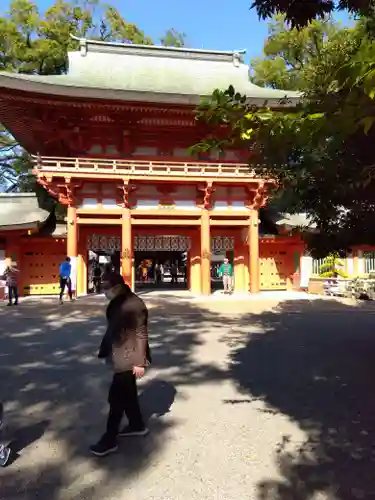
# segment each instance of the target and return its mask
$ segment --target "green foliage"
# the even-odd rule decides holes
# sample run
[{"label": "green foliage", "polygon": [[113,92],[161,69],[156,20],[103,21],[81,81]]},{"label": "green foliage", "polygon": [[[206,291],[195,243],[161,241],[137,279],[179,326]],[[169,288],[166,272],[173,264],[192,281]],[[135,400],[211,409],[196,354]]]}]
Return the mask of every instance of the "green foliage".
[{"label": "green foliage", "polygon": [[259,17],[264,19],[280,13],[285,15],[287,20],[292,26],[303,27],[315,19],[325,17],[332,14],[336,11],[347,10],[349,13],[363,16],[371,13],[374,5],[373,0],[292,0],[254,0],[251,7],[256,9]]},{"label": "green foliage", "polygon": [[319,274],[322,277],[332,277],[336,274],[343,278],[347,278],[347,275],[343,269],[344,267],[344,262],[342,261],[337,253],[332,253],[325,257],[321,266],[320,265]]},{"label": "green foliage", "polygon": [[168,30],[167,31],[160,41],[163,46],[180,47],[184,47],[186,43],[186,34],[184,33],[179,32],[173,28]]},{"label": "green foliage", "polygon": [[[320,57],[305,56],[303,68],[293,73],[289,82],[299,80],[304,86],[300,104],[294,109],[288,109],[288,101],[283,99],[284,110],[270,110],[265,102],[260,108],[249,105],[245,97],[236,94],[235,89],[216,90],[210,99],[202,103],[197,113],[198,119],[203,120],[211,126],[211,134],[196,146],[196,150],[215,148],[224,149],[229,146],[242,149],[247,153],[249,165],[260,176],[270,177],[277,180],[283,194],[293,201],[291,210],[305,212],[311,216],[320,233],[309,235],[309,243],[316,256],[325,255],[333,249],[338,250],[348,248],[354,244],[375,244],[375,238],[375,176],[373,156],[375,109],[375,44],[370,36],[366,34],[365,20],[360,20],[353,29],[334,27],[333,34],[319,42]],[[268,77],[271,86],[275,78],[272,72]],[[264,71],[263,78],[267,84],[267,76]],[[292,70],[286,65],[287,75]],[[280,52],[285,53],[283,46],[279,47]],[[307,36],[302,29],[301,38]],[[307,32],[311,32],[312,27],[306,27]],[[283,35],[284,43],[289,38]]]},{"label": "green foliage", "polygon": [[[136,44],[153,44],[152,39],[144,34],[135,24],[127,22],[114,6],[101,4],[99,0],[57,0],[43,13],[39,11],[37,3],[30,0],[12,0],[7,11],[0,19],[0,71],[12,71],[33,74],[63,74],[67,72],[67,51],[78,49],[78,44],[70,35],[115,42],[130,42]],[[37,185],[30,173],[31,164],[28,156],[6,130],[0,126],[0,191],[16,190],[37,191],[44,203],[45,195]],[[184,45],[185,36],[172,29],[167,31],[162,40],[164,45],[174,45],[180,47]]]},{"label": "green foliage", "polygon": [[268,37],[265,42],[262,57],[253,59],[251,63],[253,84],[287,90],[297,90],[301,91],[310,90],[312,81],[322,87],[331,84],[331,75],[320,71],[318,79],[315,73],[316,69],[322,67],[322,63],[328,58],[330,62],[341,45],[342,41],[347,39],[351,30],[342,28],[340,24],[328,19],[314,21],[303,29],[289,28],[283,15],[278,15],[268,24]]}]

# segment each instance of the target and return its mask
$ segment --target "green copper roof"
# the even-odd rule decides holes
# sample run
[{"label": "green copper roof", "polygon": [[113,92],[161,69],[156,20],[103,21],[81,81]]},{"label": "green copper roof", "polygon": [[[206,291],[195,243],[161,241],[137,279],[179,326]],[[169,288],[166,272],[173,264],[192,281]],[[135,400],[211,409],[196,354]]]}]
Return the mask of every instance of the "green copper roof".
[{"label": "green copper roof", "polygon": [[225,89],[232,84],[238,92],[257,102],[268,100],[270,104],[276,105],[280,99],[288,97],[292,106],[298,101],[300,93],[259,87],[249,82],[249,67],[243,63],[242,56],[243,52],[225,52],[178,48],[108,43],[85,40],[80,40],[80,50],[69,54],[69,71],[67,75],[51,76],[25,75],[0,72],[0,87],[14,88],[21,90],[59,95],[70,95],[80,97],[119,99],[136,101],[195,104],[203,97],[211,95],[214,89]]},{"label": "green copper roof", "polygon": [[38,199],[34,193],[20,193],[10,194],[0,193],[0,230],[25,229],[31,229],[46,221],[49,216],[49,212],[40,208],[38,204]]}]

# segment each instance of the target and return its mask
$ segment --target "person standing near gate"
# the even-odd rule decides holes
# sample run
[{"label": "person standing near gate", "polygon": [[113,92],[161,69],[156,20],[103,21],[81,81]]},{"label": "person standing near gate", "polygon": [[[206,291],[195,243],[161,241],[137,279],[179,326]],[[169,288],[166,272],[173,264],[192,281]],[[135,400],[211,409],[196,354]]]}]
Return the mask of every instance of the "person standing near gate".
[{"label": "person standing near gate", "polygon": [[225,258],[219,269],[219,276],[222,278],[223,282],[224,289],[224,293],[230,293],[232,292],[233,282],[233,267],[228,258]]},{"label": "person standing near gate", "polygon": [[19,295],[18,287],[19,275],[19,270],[16,262],[12,262],[6,269],[4,272],[4,276],[6,283],[7,288],[8,286],[8,306],[13,306],[13,297],[14,299],[14,305],[18,305]]},{"label": "person standing near gate", "polygon": [[[107,421],[106,431],[98,442],[90,447],[90,452],[96,456],[103,457],[117,450],[117,437],[144,436],[148,433],[141,412],[138,397],[136,379],[143,376],[146,368],[151,362],[151,356],[148,341],[148,310],[142,299],[132,292],[119,273],[110,273],[103,282],[103,288],[106,296],[110,302],[106,310],[107,328],[99,349],[98,358],[103,359],[113,368],[114,373],[108,396],[109,410]],[[120,431],[120,427],[124,412],[128,420],[128,425]]]},{"label": "person standing near gate", "polygon": [[71,276],[71,261],[70,257],[66,257],[66,260],[60,264],[60,293],[59,300],[60,304],[63,304],[63,298],[65,287],[67,287],[70,300],[71,302],[73,299],[72,291]]}]

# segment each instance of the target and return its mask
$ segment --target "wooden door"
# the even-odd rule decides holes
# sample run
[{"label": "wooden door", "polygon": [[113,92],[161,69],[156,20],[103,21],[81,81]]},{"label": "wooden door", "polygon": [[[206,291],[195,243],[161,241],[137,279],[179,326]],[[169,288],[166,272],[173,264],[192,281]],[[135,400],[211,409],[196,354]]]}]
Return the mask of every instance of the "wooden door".
[{"label": "wooden door", "polygon": [[286,290],[288,287],[288,278],[291,278],[294,270],[294,255],[292,250],[288,251],[288,247],[282,247],[274,245],[266,245],[260,248],[260,290]]},{"label": "wooden door", "polygon": [[61,262],[65,260],[66,256],[65,245],[51,245],[41,242],[35,242],[24,246],[22,252],[20,273],[21,271],[21,292],[24,295],[57,295],[59,292],[59,267]]}]

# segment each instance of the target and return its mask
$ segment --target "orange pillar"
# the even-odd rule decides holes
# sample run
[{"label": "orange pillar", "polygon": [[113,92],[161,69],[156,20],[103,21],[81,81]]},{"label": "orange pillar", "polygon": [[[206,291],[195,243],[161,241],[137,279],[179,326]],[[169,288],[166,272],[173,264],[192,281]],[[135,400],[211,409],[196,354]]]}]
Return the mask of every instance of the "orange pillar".
[{"label": "orange pillar", "polygon": [[77,295],[87,295],[87,267],[88,253],[87,248],[86,241],[81,241],[81,238],[79,238],[78,250],[77,265]]},{"label": "orange pillar", "polygon": [[67,255],[70,257],[77,257],[78,249],[78,228],[77,221],[76,208],[70,205],[67,210]]},{"label": "orange pillar", "polygon": [[210,223],[209,212],[205,209],[203,209],[201,219],[201,291],[202,295],[210,295],[211,291],[211,248],[210,227]]},{"label": "orange pillar", "polygon": [[244,246],[243,240],[241,234],[235,234],[234,255],[234,292],[245,292],[248,290],[247,285],[247,281],[245,278],[245,256],[247,252],[245,253],[246,248]]},{"label": "orange pillar", "polygon": [[199,231],[195,231],[191,238],[191,246],[189,252],[189,275],[190,273],[189,282],[189,288],[192,293],[197,294],[201,294],[201,256],[200,239],[200,235]]},{"label": "orange pillar", "polygon": [[72,269],[71,279],[72,283],[72,289],[74,294],[78,296],[78,285],[80,278],[79,267],[79,263],[77,258],[78,254],[78,228],[77,221],[76,208],[72,206],[68,206],[67,213],[67,256],[71,257]]},{"label": "orange pillar", "polygon": [[259,217],[258,210],[253,209],[250,216],[249,220],[248,235],[249,257],[250,285],[250,293],[259,293],[259,253],[259,234],[258,221]]},{"label": "orange pillar", "polygon": [[122,275],[126,283],[132,288],[133,283],[132,262],[132,237],[131,216],[129,208],[124,210],[122,217],[122,227],[121,250],[121,255]]}]

